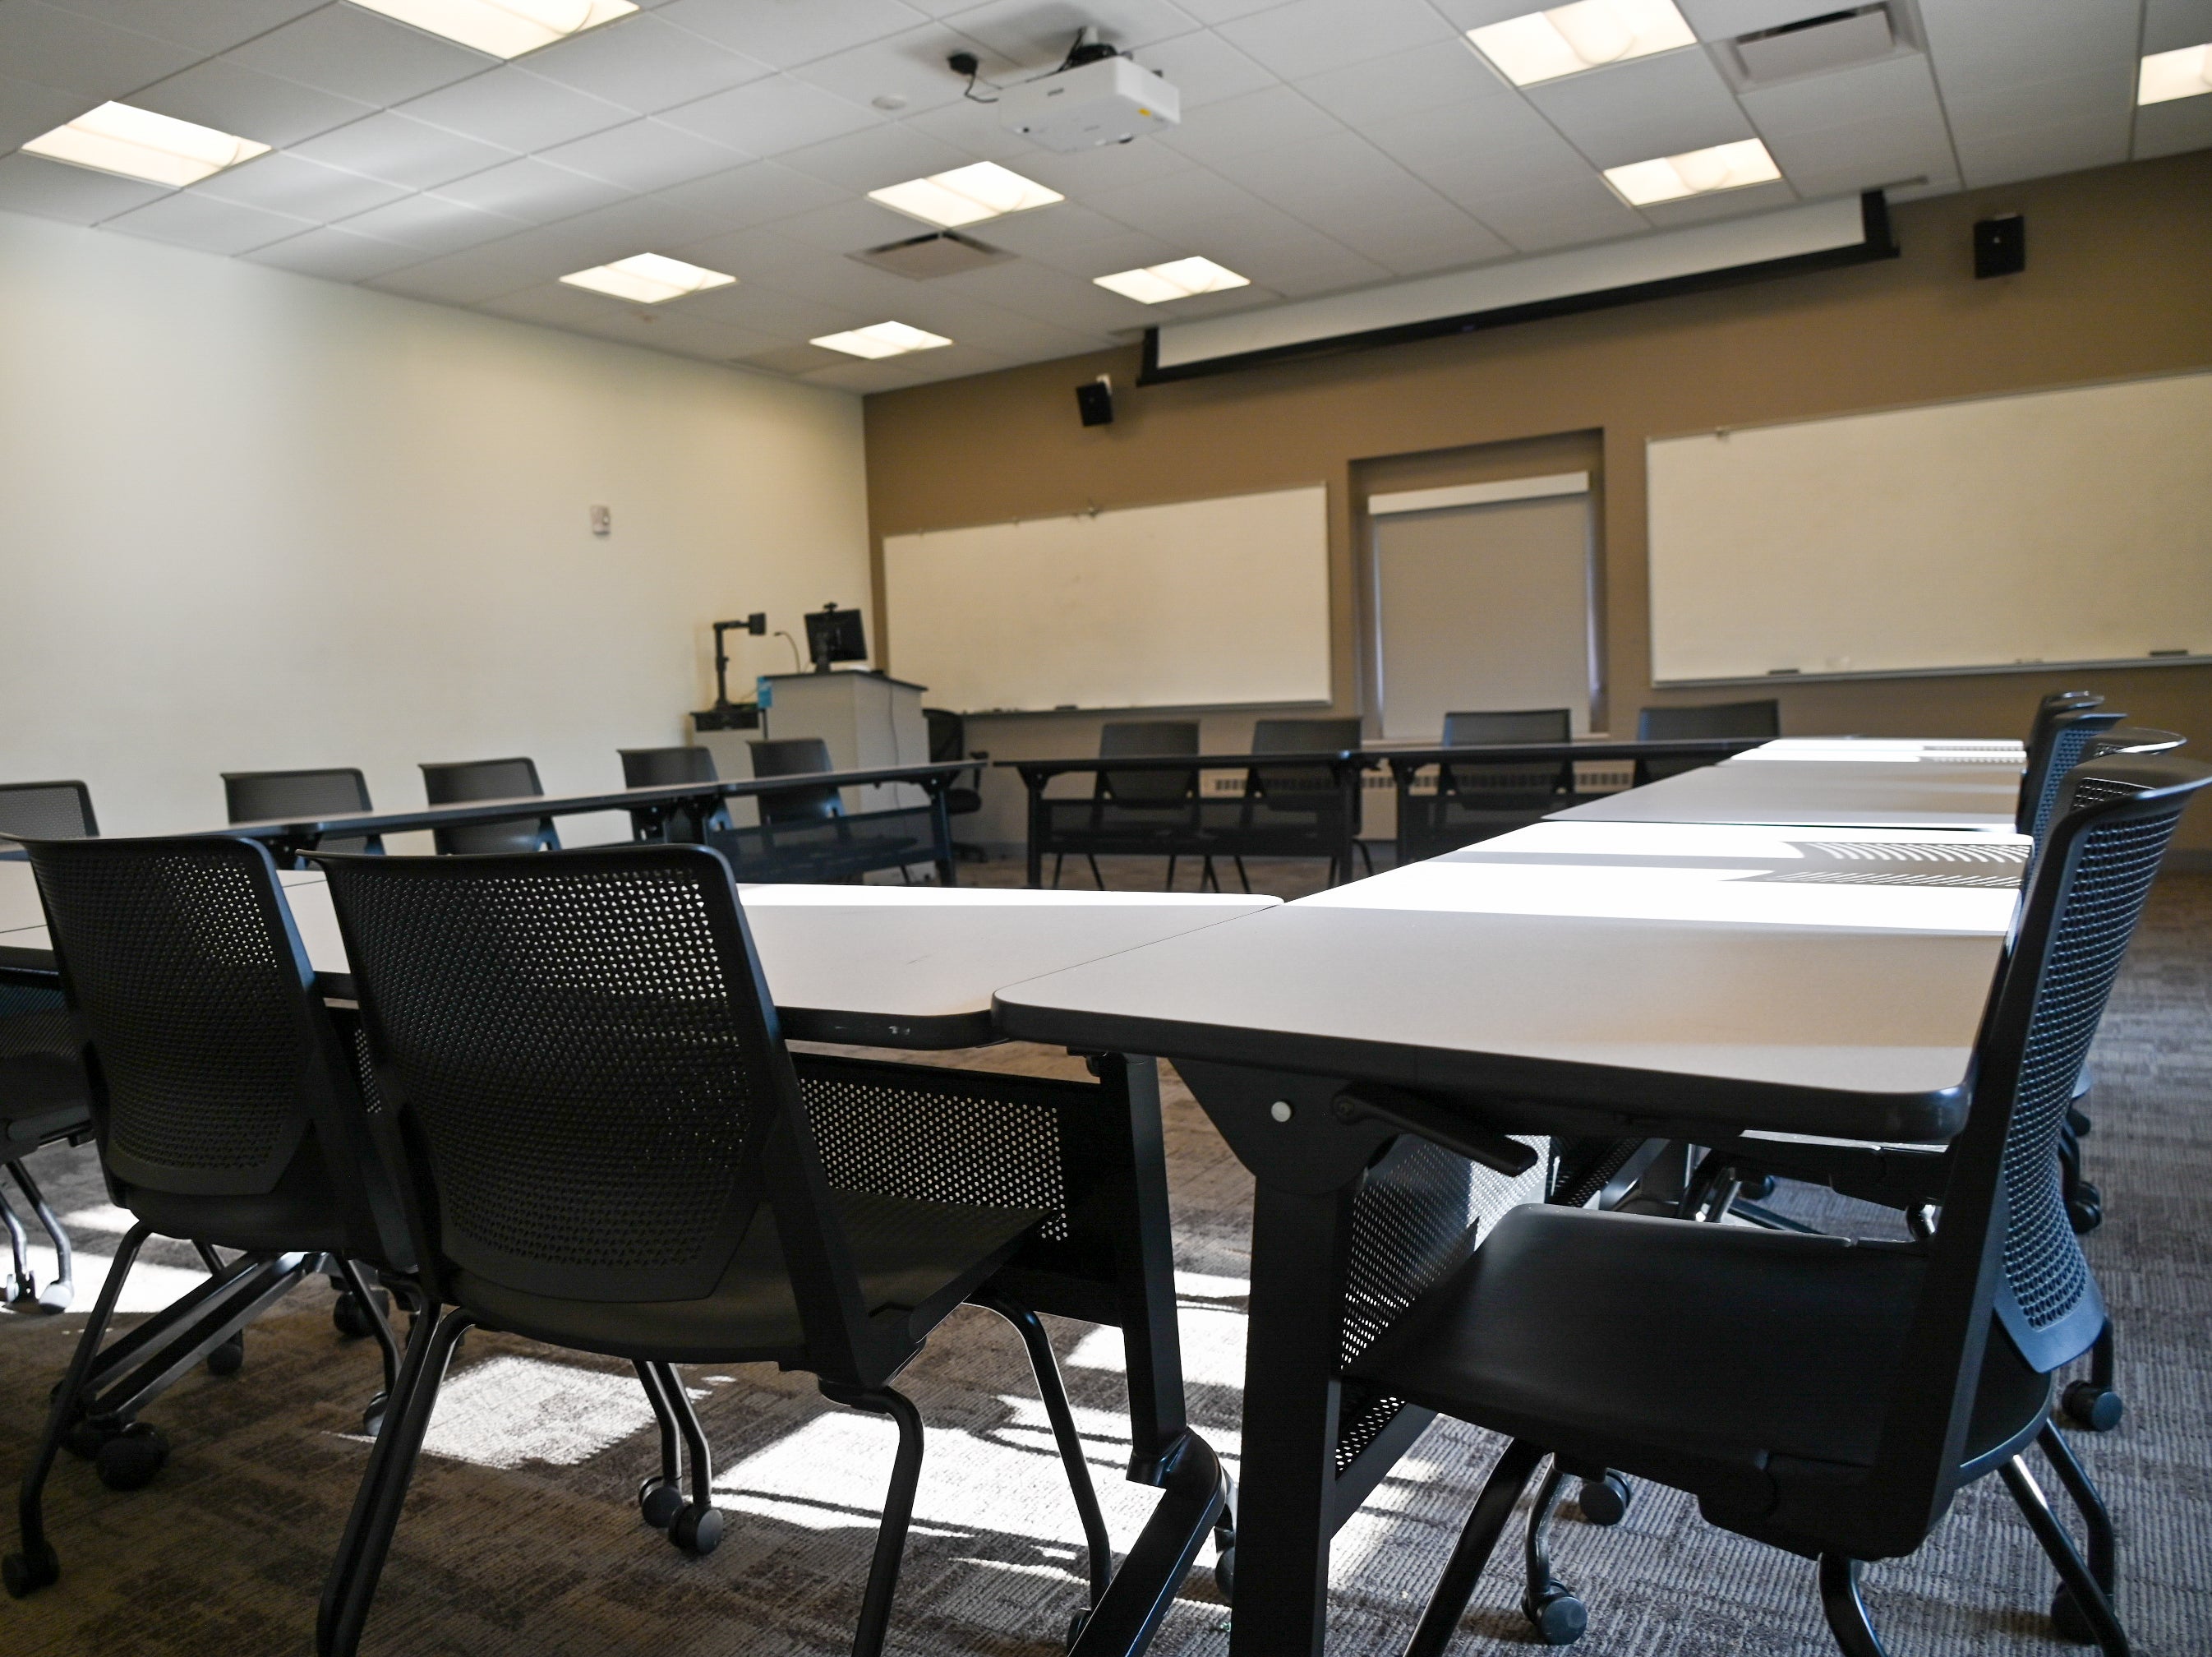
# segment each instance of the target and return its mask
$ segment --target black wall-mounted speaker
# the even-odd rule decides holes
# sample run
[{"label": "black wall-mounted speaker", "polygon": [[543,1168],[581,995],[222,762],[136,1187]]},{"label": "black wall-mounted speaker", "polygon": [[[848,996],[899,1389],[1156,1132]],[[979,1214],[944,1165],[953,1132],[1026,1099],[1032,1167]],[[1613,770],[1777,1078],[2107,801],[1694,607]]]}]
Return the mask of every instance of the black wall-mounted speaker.
[{"label": "black wall-mounted speaker", "polygon": [[1115,418],[1110,379],[1102,375],[1097,381],[1076,387],[1075,393],[1082,424],[1086,427],[1100,426],[1112,423]]},{"label": "black wall-mounted speaker", "polygon": [[2021,273],[2026,267],[2025,224],[2023,216],[2014,213],[1978,221],[1973,225],[1972,238],[1975,276],[1978,280]]}]

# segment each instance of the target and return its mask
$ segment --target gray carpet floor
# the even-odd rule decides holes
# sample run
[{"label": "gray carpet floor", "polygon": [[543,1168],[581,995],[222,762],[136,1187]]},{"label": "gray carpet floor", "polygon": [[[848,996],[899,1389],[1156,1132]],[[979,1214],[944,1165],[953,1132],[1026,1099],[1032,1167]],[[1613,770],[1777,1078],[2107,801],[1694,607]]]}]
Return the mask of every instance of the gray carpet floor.
[{"label": "gray carpet floor", "polygon": [[[477,1657],[838,1653],[846,1650],[891,1452],[890,1428],[826,1404],[805,1379],[756,1370],[688,1372],[715,1451],[727,1539],[708,1560],[690,1561],[637,1521],[630,1492],[656,1460],[648,1415],[626,1368],[477,1332],[462,1349],[369,1623],[368,1651]],[[310,1650],[315,1595],[367,1454],[356,1415],[376,1382],[373,1349],[335,1334],[321,1286],[298,1294],[254,1328],[242,1374],[184,1380],[149,1411],[175,1446],[171,1463],[149,1489],[117,1495],[65,1457],[47,1499],[64,1579],[29,1602],[0,1602],[0,1649],[15,1657],[214,1657]],[[2075,1439],[2113,1505],[2123,1534],[2121,1605],[2140,1653],[2173,1657],[2212,1650],[2212,875],[2162,880],[2098,1044],[2091,1166],[2111,1216],[2087,1246],[2118,1322],[2128,1419],[2115,1435]],[[1079,1598],[1079,1532],[1018,1345],[993,1318],[956,1313],[906,1381],[933,1429],[891,1642],[895,1652],[1048,1657]],[[1646,1486],[1619,1528],[1559,1524],[1556,1566],[1589,1605],[1589,1657],[1809,1657],[1829,1651],[1808,1564],[1712,1530],[1673,1494]],[[1919,1556],[1869,1570],[1867,1593],[1897,1657],[2062,1650],[2044,1617],[2051,1573],[1994,1479],[1966,1495]],[[1329,1650],[1365,1657],[1398,1650],[1498,1446],[1482,1432],[1439,1422],[1338,1538]],[[1233,1465],[1237,1452],[1250,1183],[1179,1084],[1165,1090],[1179,1282],[1193,1420]],[[1152,1497],[1119,1479],[1127,1433],[1115,1338],[1057,1322],[1054,1331],[1118,1544],[1133,1538]],[[0,1314],[0,1477],[21,1467],[82,1317]],[[124,1221],[106,1205],[88,1154],[46,1153],[37,1164],[84,1244],[83,1306]],[[1153,1649],[1185,1657],[1225,1652],[1228,1613],[1203,1569],[1189,1584]],[[1528,1647],[1502,1563],[1482,1583],[1456,1650]],[[197,1278],[188,1252],[157,1251],[125,1305],[147,1310]],[[1010,1045],[944,1060],[1067,1075],[1072,1063],[1050,1051]],[[1894,1231],[1888,1216],[1796,1197],[1801,1212],[1869,1233]],[[1255,882],[1287,893],[1302,889],[1307,869],[1255,868]],[[1115,885],[1140,883],[1137,869],[1108,868]]]}]

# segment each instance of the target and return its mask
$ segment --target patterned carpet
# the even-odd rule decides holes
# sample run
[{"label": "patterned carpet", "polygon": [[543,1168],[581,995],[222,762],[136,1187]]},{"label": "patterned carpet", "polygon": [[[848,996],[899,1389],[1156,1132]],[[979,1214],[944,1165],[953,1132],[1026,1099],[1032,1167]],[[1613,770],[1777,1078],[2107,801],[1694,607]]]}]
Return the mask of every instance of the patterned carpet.
[{"label": "patterned carpet", "polygon": [[[727,1538],[712,1557],[691,1562],[638,1522],[629,1494],[655,1459],[647,1409],[626,1369],[479,1332],[462,1349],[368,1627],[368,1650],[459,1657],[830,1654],[845,1651],[890,1456],[890,1427],[827,1404],[804,1379],[756,1371],[688,1373],[716,1452]],[[373,1349],[336,1335],[319,1284],[256,1325],[242,1374],[185,1380],[149,1411],[175,1446],[171,1464],[147,1490],[111,1494],[83,1464],[64,1459],[48,1497],[64,1580],[30,1602],[0,1602],[0,1648],[15,1657],[227,1657],[310,1650],[314,1597],[365,1458],[356,1416],[376,1380]],[[2097,1130],[2086,1151],[2111,1217],[2088,1246],[2118,1321],[2128,1421],[2112,1436],[2075,1441],[2114,1506],[2123,1533],[2121,1608],[2141,1654],[2179,1657],[2212,1647],[2212,877],[2190,874],[2162,880],[2095,1053]],[[905,1381],[933,1429],[890,1644],[896,1652],[1048,1657],[1079,1599],[1079,1533],[1017,1343],[992,1317],[963,1310],[947,1323]],[[1589,1657],[1827,1654],[1808,1564],[1714,1532],[1670,1493],[1646,1487],[1620,1528],[1559,1526],[1557,1569],[1589,1605]],[[2048,1567],[1994,1479],[1966,1495],[1920,1556],[1868,1572],[1868,1595],[1897,1657],[2062,1650],[2040,1613],[2051,1593]],[[1366,1657],[1397,1651],[1497,1447],[1480,1432],[1439,1423],[1338,1539],[1330,1651]],[[1179,1084],[1165,1090],[1182,1318],[1193,1420],[1232,1464],[1237,1444],[1249,1183]],[[1152,1498],[1118,1477],[1127,1441],[1115,1338],[1054,1325],[1116,1542],[1133,1539]],[[0,1315],[0,1472],[20,1468],[81,1318]],[[38,1165],[86,1246],[79,1306],[88,1305],[121,1219],[106,1203],[88,1153],[46,1153]],[[1204,1571],[1194,1577],[1153,1649],[1185,1657],[1225,1652],[1227,1613]],[[1506,1571],[1492,1567],[1456,1650],[1528,1648]],[[156,1252],[125,1305],[144,1310],[198,1279],[187,1252]],[[1048,1050],[1005,1047],[945,1060],[1066,1075],[1072,1062]],[[1800,1211],[1891,1230],[1887,1217],[1799,1203]],[[1294,892],[1306,871],[1254,869],[1257,883]]]}]

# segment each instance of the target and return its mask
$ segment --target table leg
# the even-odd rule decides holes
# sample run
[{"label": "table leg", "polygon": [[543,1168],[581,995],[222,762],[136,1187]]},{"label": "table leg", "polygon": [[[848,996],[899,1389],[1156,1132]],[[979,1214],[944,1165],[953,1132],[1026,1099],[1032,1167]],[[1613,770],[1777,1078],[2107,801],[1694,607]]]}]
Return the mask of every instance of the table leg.
[{"label": "table leg", "polygon": [[1033,890],[1042,888],[1042,834],[1045,815],[1042,781],[1025,779],[1027,783],[1028,813],[1026,844],[1027,864],[1027,886]]}]

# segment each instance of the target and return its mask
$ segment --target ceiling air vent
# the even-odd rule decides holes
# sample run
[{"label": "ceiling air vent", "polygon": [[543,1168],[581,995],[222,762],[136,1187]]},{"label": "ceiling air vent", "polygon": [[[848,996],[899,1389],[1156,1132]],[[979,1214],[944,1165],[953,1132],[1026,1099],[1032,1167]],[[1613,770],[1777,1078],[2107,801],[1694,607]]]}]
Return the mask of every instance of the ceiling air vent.
[{"label": "ceiling air vent", "polygon": [[1736,38],[1733,44],[1746,73],[1755,82],[1768,82],[1839,69],[1884,57],[1893,49],[1895,40],[1887,6],[1875,5],[1826,14]]},{"label": "ceiling air vent", "polygon": [[1010,259],[1015,256],[952,231],[942,231],[868,249],[848,255],[860,261],[908,278],[925,279],[959,273]]}]

